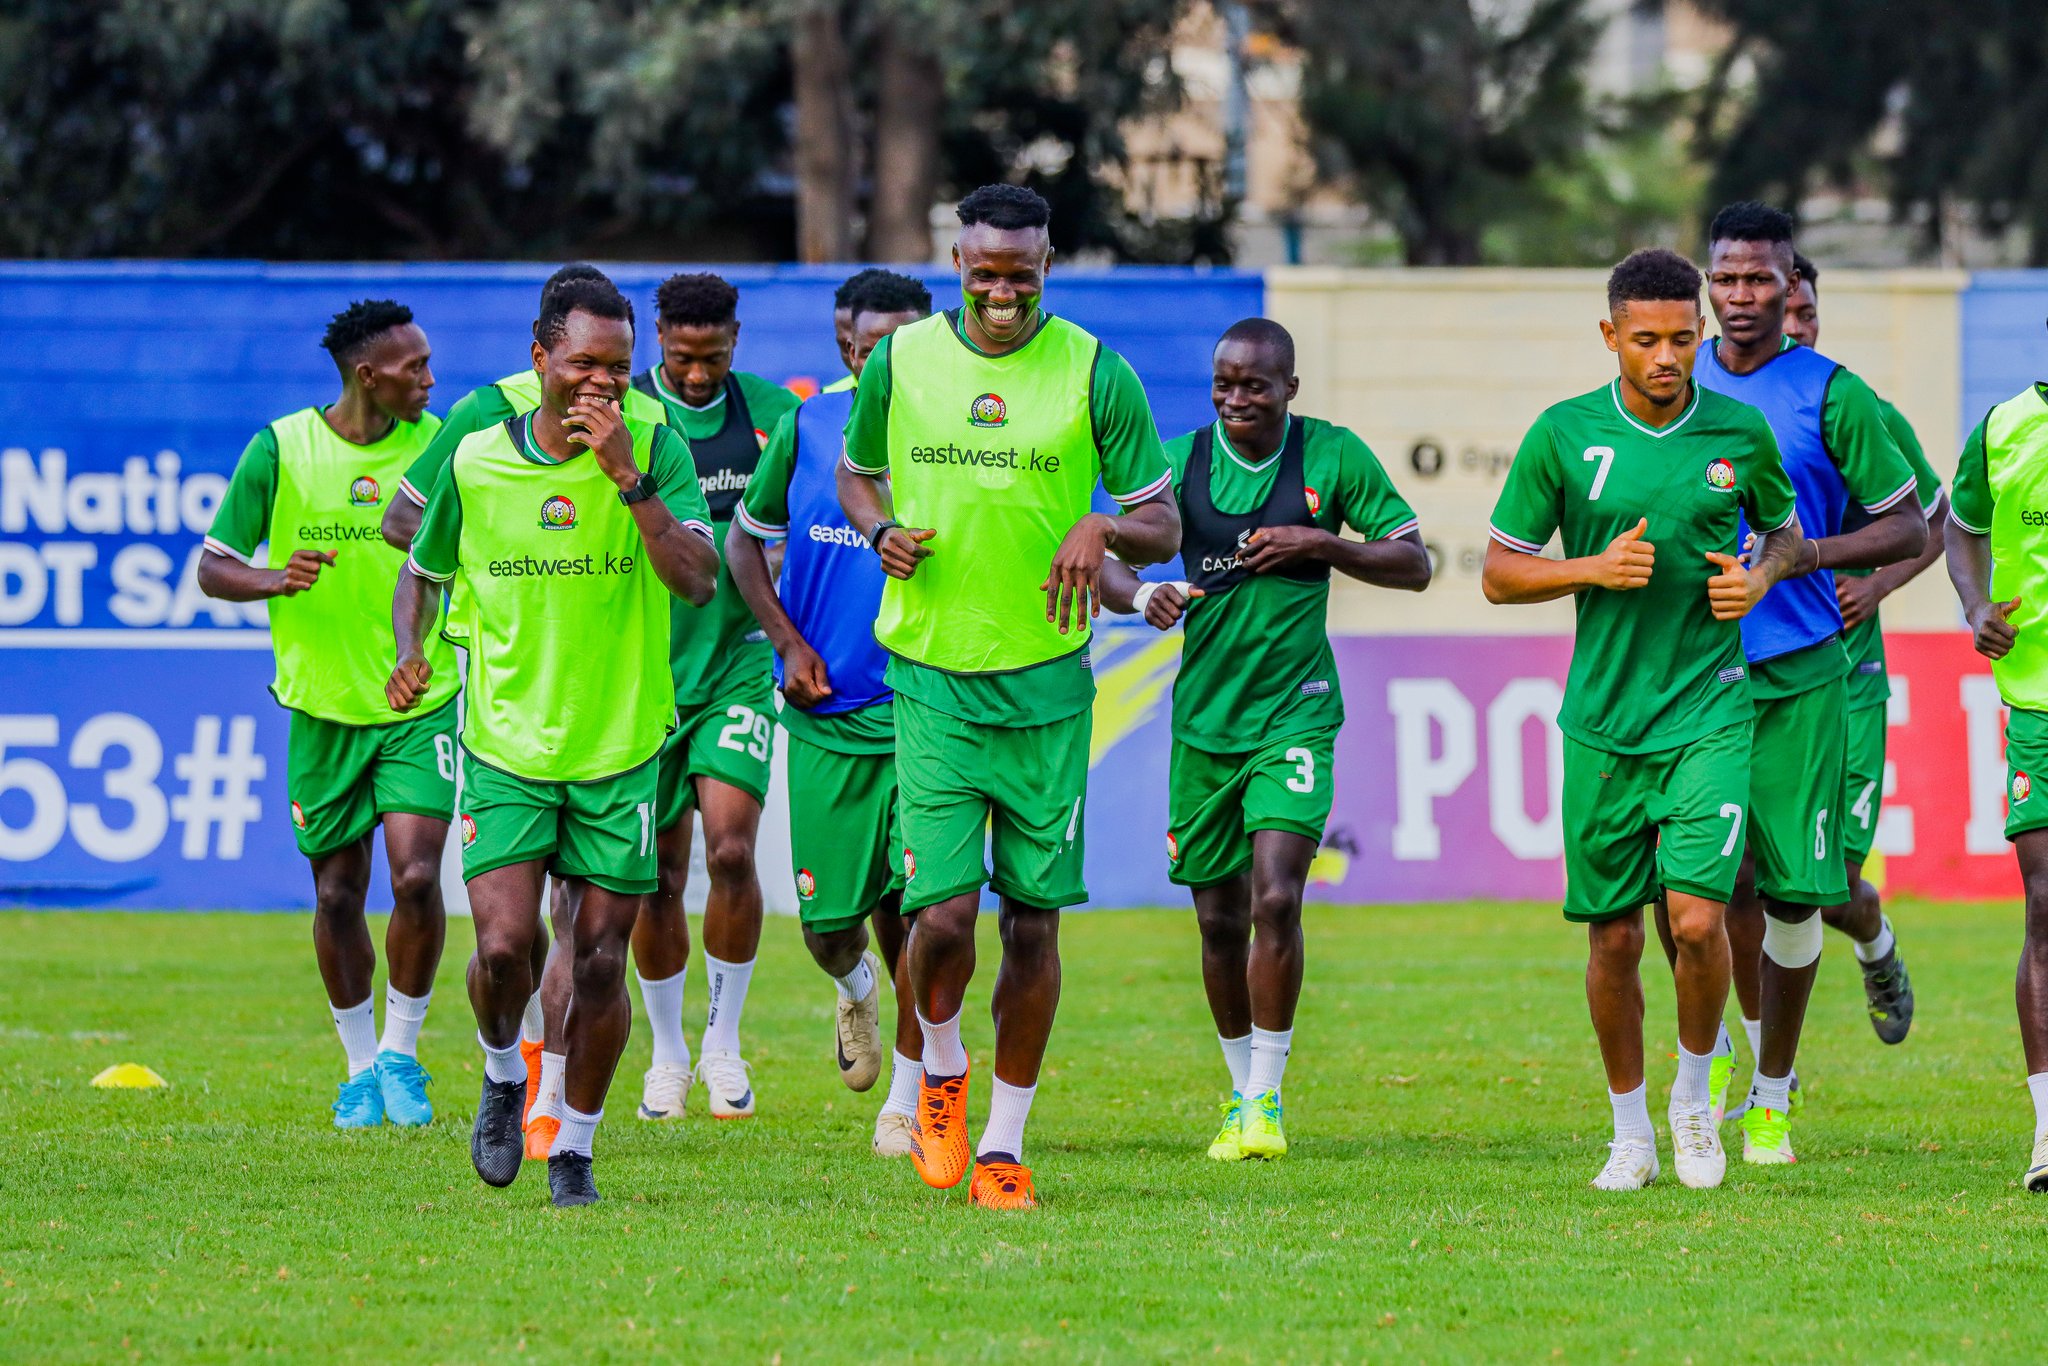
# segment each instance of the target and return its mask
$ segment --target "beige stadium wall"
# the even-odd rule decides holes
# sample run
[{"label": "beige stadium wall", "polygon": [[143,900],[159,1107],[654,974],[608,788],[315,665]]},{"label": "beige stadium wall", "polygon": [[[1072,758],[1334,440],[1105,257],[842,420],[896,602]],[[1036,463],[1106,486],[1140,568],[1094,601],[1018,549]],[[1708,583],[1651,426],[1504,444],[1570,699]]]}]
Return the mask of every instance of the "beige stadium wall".
[{"label": "beige stadium wall", "polygon": [[[1296,337],[1301,388],[1296,410],[1350,426],[1370,444],[1416,509],[1440,564],[1436,582],[1422,595],[1383,592],[1340,579],[1332,597],[1331,628],[1340,633],[1458,634],[1563,633],[1572,629],[1569,601],[1510,609],[1485,603],[1478,584],[1488,515],[1523,432],[1543,407],[1613,379],[1615,362],[1600,340],[1605,272],[1569,270],[1414,269],[1376,270],[1294,267],[1267,271],[1268,312]],[[1968,280],[1962,271],[1829,272],[1823,276],[1821,350],[1855,370],[1906,414],[1945,481],[1954,471],[1960,412],[1960,292]],[[1925,575],[1886,604],[1890,629],[1942,629],[1958,620],[1946,579],[1938,570]]]}]

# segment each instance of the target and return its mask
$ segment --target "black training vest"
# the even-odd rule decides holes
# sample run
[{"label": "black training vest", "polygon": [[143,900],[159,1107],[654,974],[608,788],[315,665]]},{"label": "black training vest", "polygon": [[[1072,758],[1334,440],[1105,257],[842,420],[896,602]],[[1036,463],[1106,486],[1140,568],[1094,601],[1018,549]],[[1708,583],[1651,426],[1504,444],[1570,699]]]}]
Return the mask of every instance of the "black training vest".
[{"label": "black training vest", "polygon": [[[1304,474],[1305,424],[1300,417],[1291,417],[1274,482],[1264,503],[1246,514],[1226,514],[1217,509],[1210,495],[1214,424],[1196,434],[1179,496],[1183,527],[1182,558],[1188,582],[1212,596],[1229,590],[1249,575],[1237,558],[1253,531],[1263,527],[1316,525],[1308,504]],[[1326,582],[1331,575],[1328,562],[1296,561],[1274,571],[1277,576],[1304,582]]]},{"label": "black training vest", "polygon": [[[759,461],[761,446],[737,375],[729,372],[725,384],[725,423],[710,437],[688,440],[703,493],[714,522],[729,522]],[[634,387],[659,398],[651,368],[634,379]]]}]

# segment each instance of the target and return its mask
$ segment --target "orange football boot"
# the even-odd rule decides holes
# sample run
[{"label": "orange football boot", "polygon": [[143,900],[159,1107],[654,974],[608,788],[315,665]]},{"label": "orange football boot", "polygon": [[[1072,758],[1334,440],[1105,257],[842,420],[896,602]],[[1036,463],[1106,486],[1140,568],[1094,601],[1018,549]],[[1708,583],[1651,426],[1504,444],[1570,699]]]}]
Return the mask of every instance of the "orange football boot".
[{"label": "orange football boot", "polygon": [[540,1082],[542,1053],[545,1045],[539,1041],[530,1042],[522,1039],[519,1047],[528,1071],[522,1115],[522,1127],[528,1123],[537,1097]]},{"label": "orange football boot", "polygon": [[940,1190],[955,1187],[967,1174],[971,1159],[971,1147],[965,1112],[968,1087],[968,1072],[933,1085],[928,1074],[921,1072],[917,1110],[911,1137],[910,1156],[920,1176],[929,1185]]},{"label": "orange football boot", "polygon": [[970,1203],[993,1210],[1010,1211],[1034,1209],[1036,1202],[1031,1170],[1019,1162],[1004,1160],[999,1156],[992,1159],[979,1159],[975,1162],[970,1190]]},{"label": "orange football boot", "polygon": [[552,1145],[561,1127],[561,1121],[553,1116],[543,1115],[531,1120],[524,1129],[524,1149],[526,1159],[530,1161],[546,1161],[550,1156]]}]

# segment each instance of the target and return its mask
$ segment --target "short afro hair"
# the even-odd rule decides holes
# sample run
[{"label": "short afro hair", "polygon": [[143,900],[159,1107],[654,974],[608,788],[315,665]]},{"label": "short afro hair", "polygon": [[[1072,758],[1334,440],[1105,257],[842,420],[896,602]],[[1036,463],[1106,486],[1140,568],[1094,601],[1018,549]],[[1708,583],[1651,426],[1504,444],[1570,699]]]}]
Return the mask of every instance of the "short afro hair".
[{"label": "short afro hair", "polygon": [[409,307],[389,299],[356,300],[331,318],[320,343],[339,366],[350,366],[361,360],[370,343],[389,330],[412,323],[415,317]]},{"label": "short afro hair", "polygon": [[1025,187],[998,183],[983,186],[966,195],[956,206],[956,215],[963,226],[985,225],[1000,230],[1014,230],[1050,227],[1051,207],[1042,196]]},{"label": "short afro hair", "polygon": [[1288,377],[1294,375],[1296,356],[1295,343],[1290,333],[1280,324],[1265,317],[1252,317],[1240,320],[1229,327],[1218,340],[1218,346],[1235,341],[1265,348],[1270,351],[1274,360]]},{"label": "short afro hair", "polygon": [[851,304],[856,318],[862,313],[896,313],[913,312],[927,317],[933,308],[930,290],[918,279],[896,272],[878,269],[862,274],[870,276],[856,293]]},{"label": "short afro hair", "polygon": [[1809,285],[1811,290],[1817,299],[1819,271],[1817,266],[1806,256],[1795,249],[1793,257],[1794,266],[1800,278]]},{"label": "short afro hair", "polygon": [[1677,252],[1661,248],[1637,250],[1619,263],[1610,274],[1607,285],[1607,296],[1610,312],[1618,311],[1634,301],[1679,301],[1698,306],[1702,284],[1702,274],[1691,261]]},{"label": "short afro hair", "polygon": [[868,267],[847,278],[835,290],[833,302],[835,311],[846,310],[857,310],[862,291],[876,279],[893,273],[878,267]]},{"label": "short afro hair", "polygon": [[578,277],[552,284],[544,293],[540,313],[533,325],[533,337],[545,348],[552,349],[565,335],[569,315],[579,311],[601,318],[624,321],[631,328],[635,320],[632,305],[607,276],[600,274],[594,277]]},{"label": "short afro hair", "polygon": [[1756,200],[1746,200],[1728,204],[1715,214],[1709,226],[1708,237],[1709,244],[1724,241],[1759,242],[1773,244],[1783,243],[1789,248],[1794,238],[1795,224],[1791,214]]},{"label": "short afro hair", "polygon": [[721,276],[711,273],[673,274],[658,287],[655,296],[658,318],[661,324],[687,326],[717,326],[736,321],[739,291]]}]

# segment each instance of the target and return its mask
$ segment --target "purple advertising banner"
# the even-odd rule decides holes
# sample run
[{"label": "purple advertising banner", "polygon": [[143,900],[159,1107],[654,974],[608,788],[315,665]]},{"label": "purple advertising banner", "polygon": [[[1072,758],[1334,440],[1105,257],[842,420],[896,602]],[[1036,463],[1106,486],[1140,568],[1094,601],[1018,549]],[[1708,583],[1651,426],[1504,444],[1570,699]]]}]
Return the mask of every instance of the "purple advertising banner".
[{"label": "purple advertising banner", "polygon": [[[1333,640],[1348,718],[1337,742],[1334,806],[1323,849],[1312,871],[1309,893],[1313,899],[1351,903],[1411,902],[1486,897],[1557,901],[1562,896],[1561,741],[1555,722],[1572,645],[1568,636],[1351,637]],[[1188,893],[1168,882],[1165,840],[1170,701],[1181,638],[1122,623],[1099,632],[1095,652],[1098,697],[1087,825],[1090,904],[1102,906],[1183,905]]]}]

